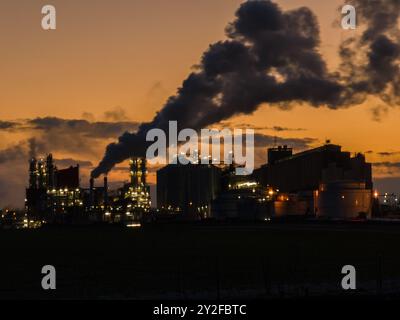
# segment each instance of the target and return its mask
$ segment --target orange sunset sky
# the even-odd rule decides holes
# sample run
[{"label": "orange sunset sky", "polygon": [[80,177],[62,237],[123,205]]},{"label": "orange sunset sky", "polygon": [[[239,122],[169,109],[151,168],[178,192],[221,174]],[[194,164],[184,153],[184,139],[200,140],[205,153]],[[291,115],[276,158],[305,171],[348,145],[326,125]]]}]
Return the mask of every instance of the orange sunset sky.
[{"label": "orange sunset sky", "polygon": [[[177,89],[210,44],[225,38],[224,30],[227,23],[233,20],[235,11],[243,0],[99,0],[71,1],[3,0],[0,4],[0,196],[0,206],[22,206],[28,173],[29,146],[34,145],[38,156],[51,151],[61,167],[80,161],[82,169],[82,185],[86,186],[89,172],[101,159],[106,145],[115,140],[126,130],[133,131],[141,121],[149,121]],[[400,147],[398,143],[400,108],[382,106],[382,102],[370,99],[362,105],[336,110],[299,105],[287,111],[266,104],[253,114],[234,118],[228,121],[240,127],[243,123],[256,127],[258,132],[278,137],[278,141],[286,142],[292,139],[306,140],[307,147],[318,146],[328,139],[350,152],[365,152],[368,161],[388,164],[374,167],[377,188],[395,192],[400,180]],[[339,43],[354,32],[342,30],[333,23],[341,17],[339,10],[342,0],[275,0],[284,10],[305,6],[313,10],[319,19],[322,41],[320,50],[332,70],[337,67],[339,60],[337,54]],[[41,7],[46,4],[55,5],[57,12],[57,30],[45,31],[41,28]],[[109,175],[115,186],[128,179],[122,164]],[[37,121],[44,117],[55,117],[52,123]],[[259,162],[266,160],[266,152],[262,151]],[[70,120],[85,120],[76,123]],[[154,172],[150,180],[154,182]]]}]

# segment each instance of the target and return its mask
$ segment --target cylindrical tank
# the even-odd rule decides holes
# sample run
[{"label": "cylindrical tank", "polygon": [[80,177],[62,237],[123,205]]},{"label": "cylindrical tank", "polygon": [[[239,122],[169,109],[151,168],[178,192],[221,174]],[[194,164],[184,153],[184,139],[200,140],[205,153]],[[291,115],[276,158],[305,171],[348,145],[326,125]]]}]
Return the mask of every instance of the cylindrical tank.
[{"label": "cylindrical tank", "polygon": [[366,188],[365,182],[347,181],[336,181],[338,182],[333,182],[321,184],[319,190],[315,193],[316,201],[316,212],[318,218],[343,219],[345,220],[359,218],[370,218],[372,205],[372,190]]}]

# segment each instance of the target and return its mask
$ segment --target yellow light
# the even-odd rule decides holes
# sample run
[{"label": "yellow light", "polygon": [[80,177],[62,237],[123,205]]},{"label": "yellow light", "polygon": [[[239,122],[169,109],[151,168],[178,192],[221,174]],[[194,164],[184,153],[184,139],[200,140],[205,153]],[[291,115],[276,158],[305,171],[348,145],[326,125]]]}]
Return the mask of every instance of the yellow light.
[{"label": "yellow light", "polygon": [[141,227],[141,224],[139,223],[131,223],[133,224],[128,224],[127,227],[132,228],[136,228]]},{"label": "yellow light", "polygon": [[241,183],[236,186],[239,188],[244,187],[248,187],[257,186],[257,183],[255,182],[243,182],[245,183]]}]

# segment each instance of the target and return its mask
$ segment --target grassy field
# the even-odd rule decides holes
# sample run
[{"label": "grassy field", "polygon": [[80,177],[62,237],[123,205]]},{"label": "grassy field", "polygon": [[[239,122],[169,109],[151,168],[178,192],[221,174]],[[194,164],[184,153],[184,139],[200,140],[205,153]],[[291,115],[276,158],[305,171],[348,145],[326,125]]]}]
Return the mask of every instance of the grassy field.
[{"label": "grassy field", "polygon": [[[340,272],[343,265],[352,263],[357,269],[357,283],[365,284],[373,292],[397,289],[395,280],[400,279],[400,226],[350,225],[319,225],[289,224],[285,225],[243,225],[223,226],[183,225],[179,226],[163,225],[131,229],[112,227],[88,227],[50,228],[35,230],[0,230],[1,271],[0,276],[0,298],[4,298],[119,299],[176,298],[183,299],[206,298],[266,298],[272,296],[308,295],[317,290],[327,295],[330,290],[338,290],[342,276]],[[57,272],[57,290],[49,292],[41,289],[41,267],[48,264],[55,265]]]}]

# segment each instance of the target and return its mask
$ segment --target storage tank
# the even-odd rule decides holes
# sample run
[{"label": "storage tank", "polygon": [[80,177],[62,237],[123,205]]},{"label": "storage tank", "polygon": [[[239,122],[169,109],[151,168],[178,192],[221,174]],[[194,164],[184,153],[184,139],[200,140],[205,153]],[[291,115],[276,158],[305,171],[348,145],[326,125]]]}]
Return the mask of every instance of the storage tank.
[{"label": "storage tank", "polygon": [[319,190],[315,192],[316,202],[316,215],[320,218],[341,219],[370,218],[371,216],[372,200],[372,190],[366,188],[366,182],[348,181],[338,181],[336,182],[324,183],[320,185]]}]

